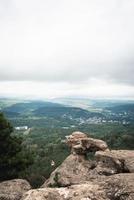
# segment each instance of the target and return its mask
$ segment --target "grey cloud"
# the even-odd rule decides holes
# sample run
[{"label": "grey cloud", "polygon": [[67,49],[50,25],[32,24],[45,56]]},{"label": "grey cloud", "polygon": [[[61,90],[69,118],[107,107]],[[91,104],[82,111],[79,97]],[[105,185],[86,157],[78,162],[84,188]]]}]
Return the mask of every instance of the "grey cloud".
[{"label": "grey cloud", "polygon": [[134,50],[134,28],[133,24],[134,18],[134,0],[101,0],[79,0],[81,1],[73,0],[56,0],[58,1],[50,0],[26,0],[14,0],[10,1],[0,0],[0,25],[1,29],[0,34],[0,81],[16,80],[47,81],[53,82],[55,81],[76,82],[89,80],[93,78],[107,80],[119,83],[134,85],[134,80],[133,76],[134,72],[134,58],[133,54]]}]

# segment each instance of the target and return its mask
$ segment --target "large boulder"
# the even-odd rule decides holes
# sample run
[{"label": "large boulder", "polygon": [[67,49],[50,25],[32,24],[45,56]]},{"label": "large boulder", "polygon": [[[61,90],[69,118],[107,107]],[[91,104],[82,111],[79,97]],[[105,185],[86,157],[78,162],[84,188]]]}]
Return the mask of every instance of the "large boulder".
[{"label": "large boulder", "polygon": [[96,164],[97,162],[96,170],[98,174],[110,175],[118,173],[123,173],[127,172],[130,173],[134,172],[134,151],[126,150],[113,150],[109,151],[100,151],[96,152],[95,156]]},{"label": "large boulder", "polygon": [[120,173],[132,173],[134,169],[134,151],[124,150],[113,150],[111,151],[104,151],[106,152],[100,151],[96,152],[94,160],[88,160],[84,155],[72,154],[68,157],[66,159],[62,164],[62,165],[57,168],[51,175],[49,179],[44,183],[42,187],[53,187],[57,186],[60,187],[69,186],[73,184],[78,184],[85,181],[93,181],[91,182],[97,181],[101,181],[105,180],[106,177],[109,176]]},{"label": "large boulder", "polygon": [[12,180],[6,181],[0,183],[0,200],[19,200],[25,192],[26,192],[31,189],[31,187],[29,183],[25,180],[21,179],[16,179]]},{"label": "large boulder", "polygon": [[52,187],[56,186],[61,187],[79,183],[88,179],[88,175],[91,168],[93,168],[93,165],[91,161],[87,160],[86,160],[85,156],[81,155],[75,155],[71,154],[71,155],[67,157],[63,163],[53,172],[52,173],[50,177],[45,183],[42,187]]},{"label": "large boulder", "polygon": [[72,135],[66,136],[66,141],[67,145],[71,148],[71,152],[75,154],[79,154],[79,155],[83,154],[87,154],[89,152],[95,152],[100,150],[103,151],[108,150],[108,146],[107,146],[106,142],[105,142],[101,140],[96,139],[88,137],[87,136],[87,135],[81,132],[73,132],[75,133],[70,134]]}]

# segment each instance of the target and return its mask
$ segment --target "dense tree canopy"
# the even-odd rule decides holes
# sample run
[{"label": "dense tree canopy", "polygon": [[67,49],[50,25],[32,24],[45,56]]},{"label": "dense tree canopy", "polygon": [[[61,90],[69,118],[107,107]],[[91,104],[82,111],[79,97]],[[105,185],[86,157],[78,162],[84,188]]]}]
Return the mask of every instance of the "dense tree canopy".
[{"label": "dense tree canopy", "polygon": [[13,128],[12,126],[4,116],[1,112],[0,115],[0,181],[7,180],[5,179],[17,178],[20,171],[25,169],[31,162],[32,161],[28,154],[26,152],[22,151],[22,145],[21,147],[22,140],[20,137],[12,136]]}]

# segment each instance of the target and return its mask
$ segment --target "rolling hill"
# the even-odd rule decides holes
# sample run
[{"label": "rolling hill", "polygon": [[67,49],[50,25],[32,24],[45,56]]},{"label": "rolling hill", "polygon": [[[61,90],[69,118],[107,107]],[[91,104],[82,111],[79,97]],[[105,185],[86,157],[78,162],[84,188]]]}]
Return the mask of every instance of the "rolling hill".
[{"label": "rolling hill", "polygon": [[55,107],[60,107],[61,105],[57,103],[54,103],[42,101],[29,101],[31,102],[18,103],[14,104],[3,109],[4,112],[13,112],[23,114],[26,112],[30,112],[36,109],[38,109],[42,107],[52,107],[50,108]]},{"label": "rolling hill", "polygon": [[43,107],[39,108],[32,112],[36,116],[43,116],[56,118],[57,117],[68,118],[68,117],[73,119],[76,118],[84,118],[86,119],[92,117],[100,117],[104,116],[100,113],[89,112],[89,111],[79,108],[75,107],[63,107],[59,106],[61,107]]},{"label": "rolling hill", "polygon": [[107,110],[109,110],[115,113],[129,112],[134,113],[134,104],[123,104],[125,105],[121,105],[110,107],[108,107]]}]

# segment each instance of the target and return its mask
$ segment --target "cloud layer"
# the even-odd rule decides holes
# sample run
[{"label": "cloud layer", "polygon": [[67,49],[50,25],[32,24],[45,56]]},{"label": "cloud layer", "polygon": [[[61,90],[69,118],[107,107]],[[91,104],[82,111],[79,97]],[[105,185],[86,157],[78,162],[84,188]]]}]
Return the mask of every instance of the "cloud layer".
[{"label": "cloud layer", "polygon": [[24,81],[47,82],[51,83],[58,82],[64,82],[68,84],[82,84],[86,82],[90,83],[94,79],[105,81],[110,84],[127,85],[134,86],[134,80],[133,76],[134,72],[134,28],[133,24],[134,20],[134,0],[59,0],[0,0],[0,81]]}]

